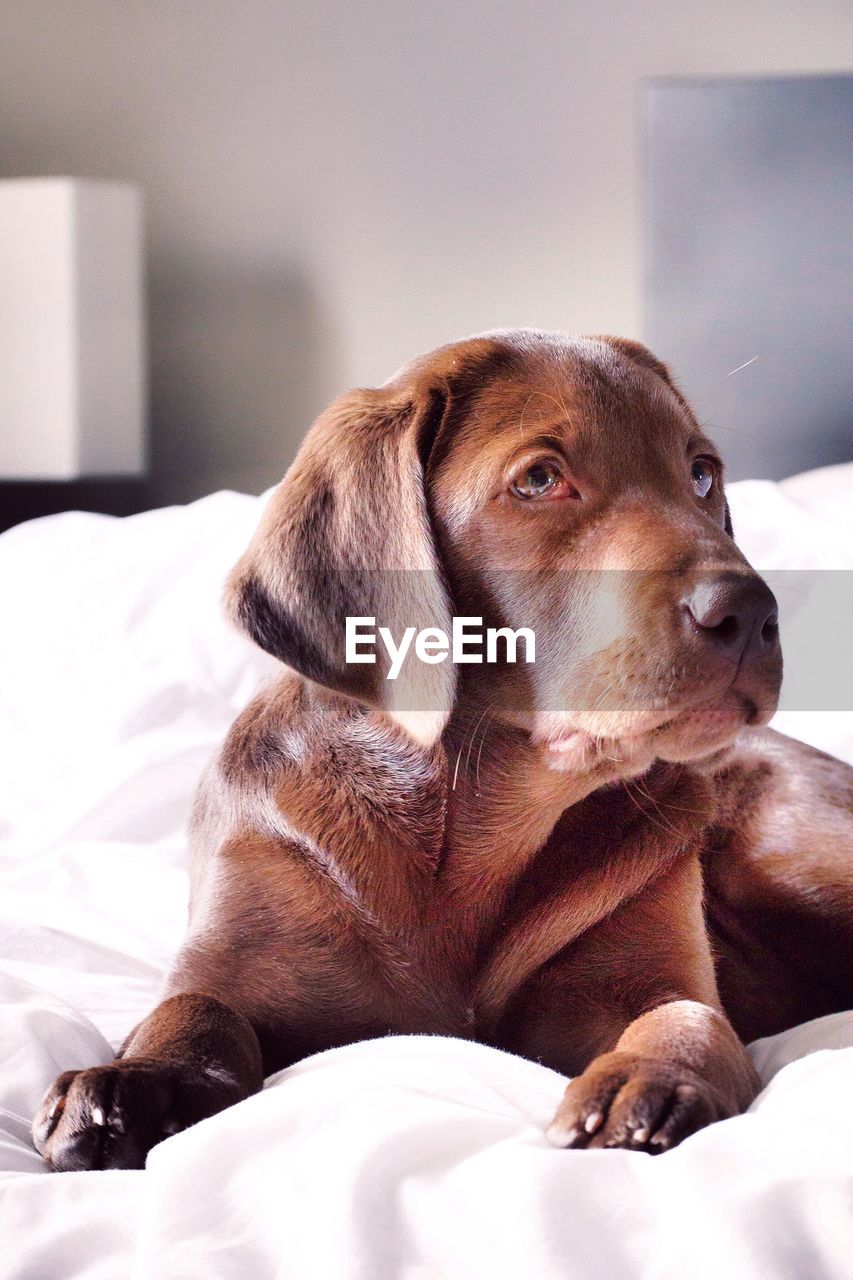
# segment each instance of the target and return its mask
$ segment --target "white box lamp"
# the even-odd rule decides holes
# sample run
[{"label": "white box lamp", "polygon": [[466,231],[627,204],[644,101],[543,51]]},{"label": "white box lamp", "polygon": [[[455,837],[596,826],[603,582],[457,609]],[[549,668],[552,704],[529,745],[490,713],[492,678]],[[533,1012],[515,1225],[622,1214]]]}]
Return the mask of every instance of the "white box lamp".
[{"label": "white box lamp", "polygon": [[0,180],[0,480],[69,480],[85,476],[138,475],[146,470],[145,428],[146,412],[142,228],[142,208],[139,190],[127,184],[59,178],[31,178]]}]

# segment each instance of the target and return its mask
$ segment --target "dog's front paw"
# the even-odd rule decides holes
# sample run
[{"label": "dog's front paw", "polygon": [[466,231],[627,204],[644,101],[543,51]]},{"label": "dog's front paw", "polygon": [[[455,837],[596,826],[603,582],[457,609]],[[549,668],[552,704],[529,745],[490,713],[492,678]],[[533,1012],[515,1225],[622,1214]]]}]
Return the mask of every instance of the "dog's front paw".
[{"label": "dog's front paw", "polygon": [[666,1151],[700,1128],[734,1113],[707,1082],[676,1062],[615,1051],[595,1058],[584,1072],[570,1082],[547,1136],[555,1146],[573,1148],[619,1148],[644,1151],[654,1154]]},{"label": "dog's front paw", "polygon": [[34,1145],[52,1169],[59,1171],[143,1168],[148,1151],[160,1141],[220,1109],[228,1102],[219,1097],[220,1088],[197,1070],[180,1064],[141,1059],[118,1060],[107,1066],[63,1073],[47,1091],[32,1127]]}]

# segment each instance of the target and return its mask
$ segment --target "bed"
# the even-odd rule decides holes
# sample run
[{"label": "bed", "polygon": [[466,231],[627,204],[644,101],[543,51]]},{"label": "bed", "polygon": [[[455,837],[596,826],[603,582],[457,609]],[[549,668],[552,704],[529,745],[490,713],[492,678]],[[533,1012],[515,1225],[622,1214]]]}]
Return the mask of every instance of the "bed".
[{"label": "bed", "polygon": [[[385,1038],[319,1054],[268,1080],[263,1093],[155,1147],[144,1171],[48,1174],[30,1143],[29,1124],[43,1091],[60,1070],[104,1062],[134,1023],[150,1010],[183,930],[187,896],[183,830],[196,779],[233,718],[274,664],[227,626],[218,609],[222,579],[249,538],[265,499],[221,492],[191,504],[126,518],[70,513],[20,525],[0,537],[0,579],[7,608],[0,639],[0,1275],[38,1280],[53,1278],[327,1277],[336,1280],[514,1277],[560,1278],[849,1277],[853,1189],[853,1122],[849,1102],[853,1063],[853,1012],[827,1017],[751,1046],[765,1088],[747,1114],[702,1131],[662,1158],[621,1151],[568,1152],[551,1149],[542,1134],[566,1082],[546,1068],[476,1044],[438,1037]],[[729,488],[737,540],[758,569],[800,573],[782,604],[783,636],[794,689],[811,654],[807,599],[817,569],[853,569],[853,468],[850,464],[778,482],[745,481]],[[836,701],[791,704],[777,726],[853,762],[853,704],[835,680]],[[843,617],[827,641],[844,654]]]}]

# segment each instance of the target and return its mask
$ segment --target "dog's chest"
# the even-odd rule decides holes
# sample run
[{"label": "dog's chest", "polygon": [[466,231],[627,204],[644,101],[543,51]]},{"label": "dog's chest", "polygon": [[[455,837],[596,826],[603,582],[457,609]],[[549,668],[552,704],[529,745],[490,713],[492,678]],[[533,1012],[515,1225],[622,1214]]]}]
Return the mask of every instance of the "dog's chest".
[{"label": "dog's chest", "polygon": [[470,821],[476,814],[450,809],[447,842],[432,891],[422,911],[418,942],[425,972],[466,1033],[489,1040],[509,1002],[542,967],[598,925],[666,870],[685,848],[684,831],[642,821],[632,798],[619,788],[595,794],[565,811],[544,831],[548,816],[523,811],[513,825],[480,812],[478,822]]},{"label": "dog's chest", "polygon": [[311,840],[328,851],[340,875],[317,884],[317,893],[328,899],[330,935],[342,964],[341,978],[346,1000],[365,1017],[401,1031],[427,1031],[488,1038],[509,1001],[538,969],[643,886],[675,851],[677,840],[663,839],[661,829],[640,821],[636,805],[618,790],[596,793],[565,809],[553,794],[492,774],[478,787],[463,776],[454,787],[435,759],[392,758],[385,749],[372,755],[360,751],[358,769],[325,773],[326,804],[310,806]]}]

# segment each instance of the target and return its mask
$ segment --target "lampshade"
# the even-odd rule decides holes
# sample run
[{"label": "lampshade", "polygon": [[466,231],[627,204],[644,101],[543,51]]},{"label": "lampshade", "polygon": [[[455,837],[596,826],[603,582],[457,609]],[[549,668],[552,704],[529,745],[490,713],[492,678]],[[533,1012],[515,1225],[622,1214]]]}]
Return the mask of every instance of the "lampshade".
[{"label": "lampshade", "polygon": [[141,197],[137,189],[127,184],[58,178],[0,180],[0,479],[67,480],[86,476],[137,475],[145,470],[145,421],[146,417]]}]

